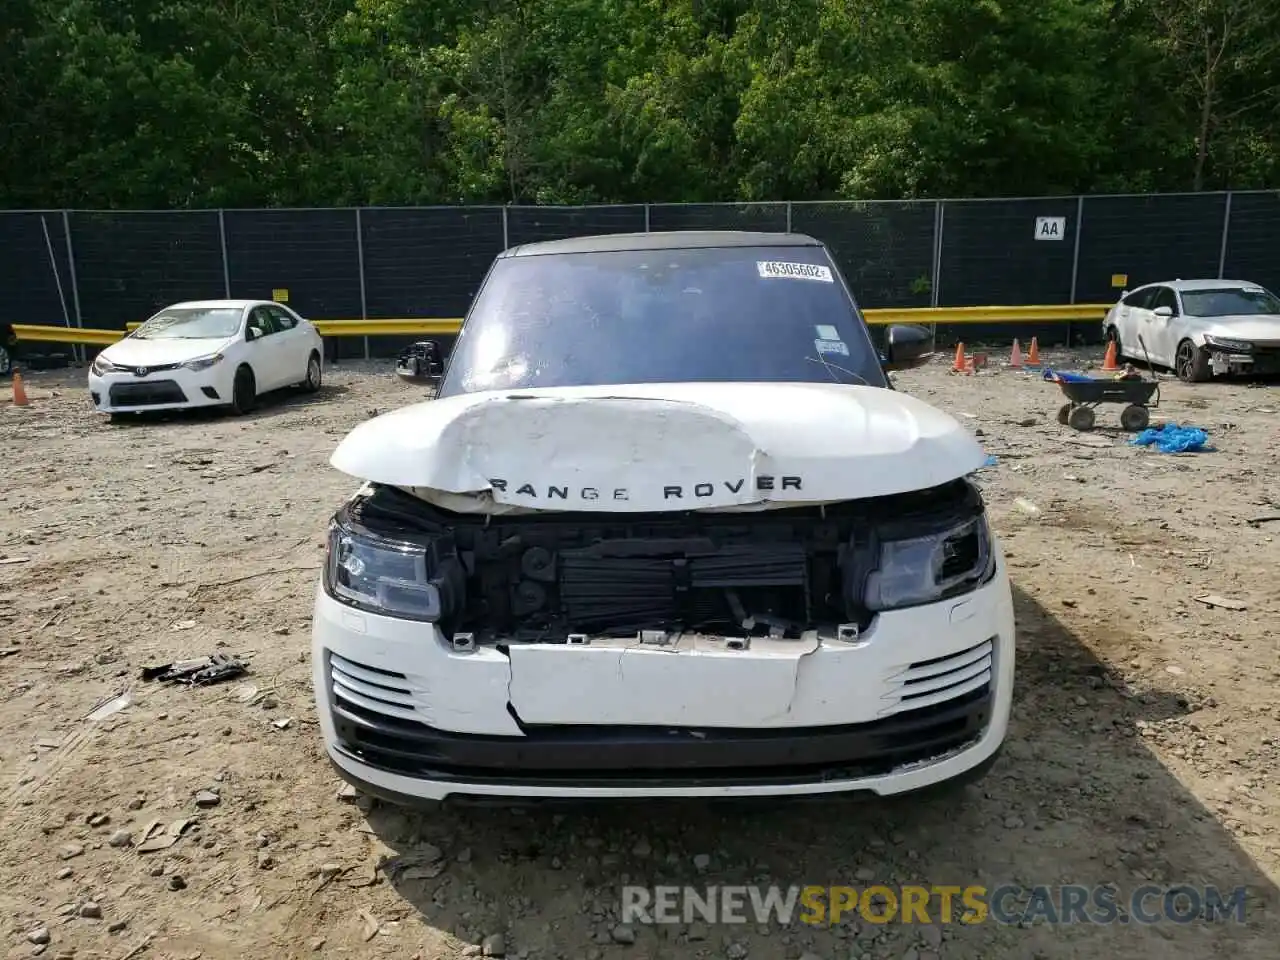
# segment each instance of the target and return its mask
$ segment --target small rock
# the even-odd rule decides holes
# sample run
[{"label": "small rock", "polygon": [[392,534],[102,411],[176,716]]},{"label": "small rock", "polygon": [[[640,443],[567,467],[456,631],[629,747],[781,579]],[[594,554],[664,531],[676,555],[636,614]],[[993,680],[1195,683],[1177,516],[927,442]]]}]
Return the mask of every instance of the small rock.
[{"label": "small rock", "polygon": [[117,933],[127,929],[127,920],[120,919],[112,921],[108,924],[107,929],[108,933]]},{"label": "small rock", "polygon": [[195,796],[195,803],[198,808],[211,808],[220,804],[220,798],[218,794],[208,790],[201,790]]},{"label": "small rock", "polygon": [[28,933],[26,938],[30,943],[38,945],[45,945],[51,943],[51,934],[46,926],[41,926],[32,930]]},{"label": "small rock", "polygon": [[867,867],[861,867],[856,870],[855,874],[855,878],[861,882],[868,883],[875,879],[875,871]]},{"label": "small rock", "polygon": [[278,625],[271,630],[273,634],[282,636],[289,634],[290,628],[286,625]]},{"label": "small rock", "polygon": [[610,934],[611,939],[616,943],[623,944],[634,944],[636,941],[636,932],[632,926],[625,924],[618,924],[611,929]]},{"label": "small rock", "polygon": [[79,844],[71,843],[63,846],[59,852],[59,859],[66,860],[81,856],[84,852],[84,847]]},{"label": "small rock", "polygon": [[505,946],[505,939],[502,934],[496,933],[486,936],[483,940],[481,946],[482,954],[487,957],[501,958],[505,956],[506,951]]},{"label": "small rock", "polygon": [[71,867],[65,867],[57,872],[56,878],[59,880],[66,880],[73,876],[74,872]]},{"label": "small rock", "polygon": [[1004,823],[1005,829],[1019,829],[1026,825],[1025,824],[1024,820],[1016,815],[1011,815],[1005,818]]},{"label": "small rock", "polygon": [[181,875],[174,874],[169,877],[167,885],[171,891],[180,891],[186,888],[187,884],[185,880]]},{"label": "small rock", "polygon": [[941,946],[942,938],[942,931],[938,926],[928,925],[921,928],[921,937],[923,942],[932,949],[937,949]]},{"label": "small rock", "polygon": [[89,826],[94,827],[99,827],[107,824],[110,820],[109,815],[97,813],[88,817],[87,821]]},{"label": "small rock", "polygon": [[477,944],[467,944],[461,951],[463,956],[468,957],[476,957],[481,955],[482,951],[482,947]]},{"label": "small rock", "polygon": [[108,840],[109,847],[118,848],[124,848],[130,846],[132,842],[132,835],[128,830],[118,829],[112,833]]},{"label": "small rock", "polygon": [[726,957],[730,960],[745,960],[748,954],[748,950],[744,945],[735,942],[728,945],[725,952]]},{"label": "small rock", "polygon": [[145,798],[140,795],[131,798],[127,805],[127,809],[131,811],[141,810],[145,802]]},{"label": "small rock", "polygon": [[709,930],[706,924],[696,920],[689,925],[686,936],[689,941],[694,942],[699,942],[707,940],[709,935]]},{"label": "small rock", "polygon": [[102,919],[102,911],[99,905],[93,901],[86,901],[78,908],[78,913],[82,918],[93,919]]},{"label": "small rock", "polygon": [[647,839],[642,838],[635,843],[632,849],[633,856],[642,858],[648,858],[652,853],[652,847]]},{"label": "small rock", "polygon": [[708,854],[698,854],[693,857],[693,863],[696,869],[700,871],[706,870],[710,866],[711,858]]},{"label": "small rock", "polygon": [[358,790],[352,785],[348,783],[342,785],[337,792],[337,799],[345,802],[354,803],[358,797]]},{"label": "small rock", "polygon": [[257,858],[257,864],[260,870],[271,870],[275,865],[275,861],[271,854],[264,850],[259,852]]},{"label": "small rock", "polygon": [[269,696],[264,697],[260,704],[261,709],[266,710],[275,710],[278,706],[278,700],[273,696],[267,695]]},{"label": "small rock", "polygon": [[326,940],[320,936],[311,940],[310,947],[313,952],[318,952],[325,946]]},{"label": "small rock", "polygon": [[456,862],[464,864],[471,862],[473,854],[470,848],[463,848],[455,857]]}]

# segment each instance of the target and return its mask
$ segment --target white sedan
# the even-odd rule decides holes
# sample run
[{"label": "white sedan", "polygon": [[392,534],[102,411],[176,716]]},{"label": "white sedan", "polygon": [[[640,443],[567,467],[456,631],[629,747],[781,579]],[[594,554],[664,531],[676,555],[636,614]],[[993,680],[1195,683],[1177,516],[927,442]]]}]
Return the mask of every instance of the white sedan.
[{"label": "white sedan", "polygon": [[253,409],[260,394],[297,384],[312,392],[320,389],[323,372],[323,350],[321,336],[312,324],[281,303],[247,300],[211,300],[175,304],[160,311],[131,333],[98,354],[90,369],[88,383],[94,409],[116,418],[129,413],[203,407],[224,406],[239,414]]},{"label": "white sedan", "polygon": [[1103,319],[1103,332],[1107,340],[1115,342],[1118,356],[1172,368],[1181,381],[1202,382],[1217,374],[1232,373],[1274,374],[1280,371],[1280,297],[1255,283],[1226,280],[1180,280],[1145,285],[1124,293]]}]

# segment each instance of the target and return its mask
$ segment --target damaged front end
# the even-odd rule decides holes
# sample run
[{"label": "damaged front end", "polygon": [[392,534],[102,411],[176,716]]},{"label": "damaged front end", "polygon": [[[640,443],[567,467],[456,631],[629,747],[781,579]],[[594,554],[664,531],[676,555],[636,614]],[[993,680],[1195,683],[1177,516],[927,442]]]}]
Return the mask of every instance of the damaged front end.
[{"label": "damaged front end", "polygon": [[338,513],[331,528],[325,590],[338,601],[369,612],[437,624],[456,651],[479,645],[634,643],[670,647],[707,635],[741,648],[757,638],[797,642],[854,641],[878,612],[934,602],[973,590],[994,575],[995,558],[980,496],[970,482],[959,480],[931,490],[821,506],[747,514],[696,512],[619,515],[547,512],[509,517],[449,514],[397,488],[371,484]]}]

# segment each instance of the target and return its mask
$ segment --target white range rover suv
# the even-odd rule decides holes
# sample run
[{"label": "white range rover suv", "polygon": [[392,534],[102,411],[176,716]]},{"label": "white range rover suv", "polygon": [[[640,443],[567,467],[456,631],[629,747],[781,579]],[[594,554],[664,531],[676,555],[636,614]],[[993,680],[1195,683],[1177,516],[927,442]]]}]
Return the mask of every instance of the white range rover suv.
[{"label": "white range rover suv", "polygon": [[971,476],[986,460],[977,442],[951,417],[892,388],[884,370],[926,361],[933,340],[923,327],[891,327],[881,357],[844,279],[823,243],[798,234],[673,232],[581,238],[515,247],[498,256],[468,313],[435,398],[364,422],[343,439],[330,463],[365,483],[332,519],[326,566],[316,595],[312,645],[315,692],[326,750],[342,777],[370,795],[405,804],[448,799],[794,796],[862,791],[885,795],[977,777],[992,764],[1006,735],[1014,676],[1014,615],[1005,565]]}]

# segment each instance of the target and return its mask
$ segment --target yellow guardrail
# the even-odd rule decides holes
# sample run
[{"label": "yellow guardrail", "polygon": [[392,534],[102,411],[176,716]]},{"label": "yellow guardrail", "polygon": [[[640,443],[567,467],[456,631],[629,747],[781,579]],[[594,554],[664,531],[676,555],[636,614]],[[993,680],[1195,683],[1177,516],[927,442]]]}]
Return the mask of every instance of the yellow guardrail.
[{"label": "yellow guardrail", "polygon": [[[1068,305],[993,306],[923,308],[871,308],[863,311],[867,324],[884,325],[899,323],[935,325],[1092,321],[1101,320],[1111,304],[1074,304]],[[456,334],[462,323],[462,318],[412,318],[379,320],[337,319],[312,321],[323,336],[334,337],[396,336],[428,334]],[[126,323],[126,331],[15,324],[12,328],[17,340],[102,345],[113,343],[142,324]]]}]

